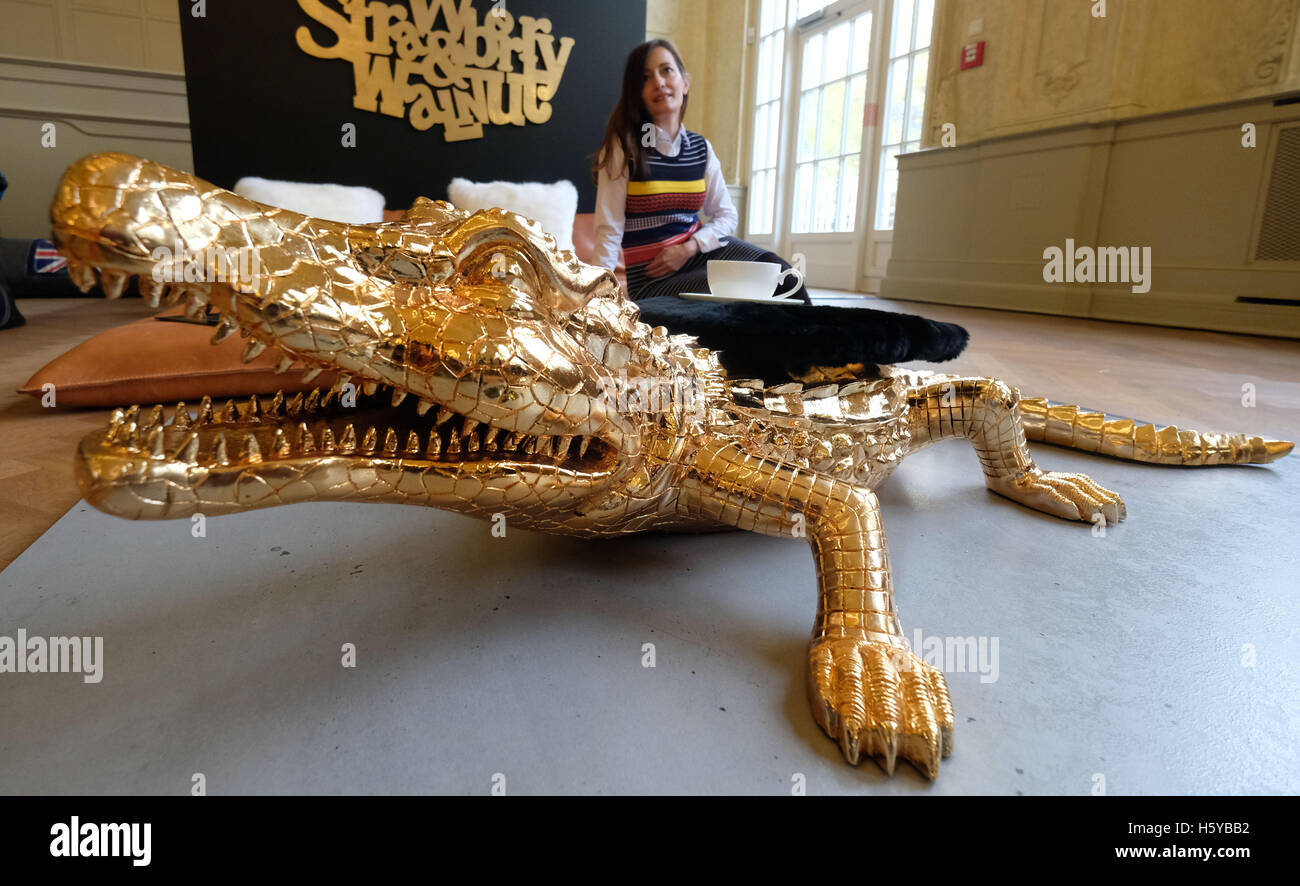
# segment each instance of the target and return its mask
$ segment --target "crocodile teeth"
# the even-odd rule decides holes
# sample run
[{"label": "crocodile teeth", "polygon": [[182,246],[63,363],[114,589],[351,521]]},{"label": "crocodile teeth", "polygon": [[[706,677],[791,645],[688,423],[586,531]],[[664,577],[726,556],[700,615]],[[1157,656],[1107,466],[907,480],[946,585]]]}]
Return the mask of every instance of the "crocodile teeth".
[{"label": "crocodile teeth", "polygon": [[188,429],[191,425],[191,420],[185,403],[182,401],[176,404],[174,411],[172,422],[172,426],[179,430],[183,430]]},{"label": "crocodile teeth", "polygon": [[332,430],[327,427],[322,431],[321,444],[321,448],[323,452],[328,453],[334,452],[336,447],[335,440]]},{"label": "crocodile teeth", "polygon": [[416,455],[420,453],[420,447],[419,438],[414,430],[408,432],[406,449],[406,453]]},{"label": "crocodile teeth", "polygon": [[428,445],[426,452],[428,457],[432,459],[437,458],[441,452],[441,440],[438,432],[435,430],[430,432],[429,436]]},{"label": "crocodile teeth", "polygon": [[105,270],[101,275],[101,284],[108,299],[120,299],[130,275],[121,272]]},{"label": "crocodile teeth", "polygon": [[461,448],[460,443],[460,438],[454,434],[450,434],[449,441],[447,448],[447,452],[451,454],[459,453]]},{"label": "crocodile teeth", "polygon": [[163,407],[160,405],[155,405],[141,422],[141,427],[152,427],[160,425],[163,417]]},{"label": "crocodile teeth", "polygon": [[573,436],[569,435],[556,436],[556,443],[555,452],[558,457],[567,457],[573,440]]},{"label": "crocodile teeth", "polygon": [[307,396],[304,407],[307,412],[313,412],[317,410],[320,404],[320,398],[321,396],[319,388],[313,388]]},{"label": "crocodile teeth", "polygon": [[517,432],[512,432],[506,440],[502,449],[517,450],[520,442],[524,436]]},{"label": "crocodile teeth", "polygon": [[88,265],[78,263],[68,262],[68,268],[69,276],[80,291],[84,294],[88,293],[95,286],[96,280],[94,269]]},{"label": "crocodile teeth", "polygon": [[580,438],[580,441],[578,451],[578,457],[582,458],[585,454],[591,442],[592,438],[584,436]]},{"label": "crocodile teeth", "polygon": [[222,409],[220,415],[221,422],[232,423],[237,422],[239,417],[236,406],[233,400],[228,399]]},{"label": "crocodile teeth", "polygon": [[539,442],[535,452],[541,456],[552,456],[552,437],[548,435],[544,435],[539,438]]},{"label": "crocodile teeth", "polygon": [[122,409],[117,408],[112,411],[109,420],[106,435],[107,439],[111,442],[115,437],[124,420],[125,414]]},{"label": "crocodile teeth", "polygon": [[196,423],[201,424],[213,422],[214,418],[211,397],[205,394],[201,399],[197,412]]},{"label": "crocodile teeth", "polygon": [[214,460],[217,464],[225,466],[229,464],[226,439],[223,433],[219,432],[216,439],[214,456]]},{"label": "crocodile teeth", "polygon": [[151,458],[157,460],[165,459],[163,431],[161,427],[154,427],[148,436],[146,445],[149,449]]},{"label": "crocodile teeth", "polygon": [[296,416],[303,410],[303,394],[299,392],[289,399],[286,404],[286,410],[289,416]]},{"label": "crocodile teeth", "polygon": [[197,433],[191,432],[186,441],[177,454],[178,459],[187,463],[192,464],[196,463],[199,449],[199,439]]},{"label": "crocodile teeth", "polygon": [[198,319],[206,313],[206,298],[203,293],[196,289],[190,289],[188,292],[188,298],[184,313],[186,319]]},{"label": "crocodile teeth", "polygon": [[436,420],[435,425],[440,426],[457,414],[446,407],[440,407]]},{"label": "crocodile teeth", "polygon": [[152,309],[158,308],[165,288],[165,284],[150,277],[142,276],[138,278],[138,289],[148,305]]},{"label": "crocodile teeth", "polygon": [[312,367],[305,371],[302,377],[302,381],[305,383],[310,383],[323,372],[323,367]]},{"label": "crocodile teeth", "polygon": [[263,416],[264,412],[259,399],[256,395],[252,395],[248,401],[244,416],[245,420],[254,421],[258,421]]},{"label": "crocodile teeth", "polygon": [[377,445],[377,432],[375,426],[370,426],[363,437],[361,449],[366,452],[373,452]]},{"label": "crocodile teeth", "polygon": [[283,410],[285,399],[282,391],[277,391],[270,403],[265,409],[265,414],[274,417],[279,417],[283,414]]},{"label": "crocodile teeth", "polygon": [[246,437],[244,455],[244,460],[253,463],[257,463],[262,461],[262,456],[260,448],[253,433],[249,433]]},{"label": "crocodile teeth", "polygon": [[394,388],[392,393],[391,402],[391,406],[396,407],[400,405],[405,400],[408,395],[407,391],[396,388]]},{"label": "crocodile teeth", "polygon": [[277,427],[274,437],[272,447],[278,457],[286,457],[290,454],[291,450],[289,442],[282,428]]},{"label": "crocodile teeth", "polygon": [[421,416],[425,415],[435,404],[431,401],[421,398],[417,405],[417,413]]},{"label": "crocodile teeth", "polygon": [[131,405],[126,411],[124,415],[125,420],[129,422],[136,422],[138,419],[140,411],[139,405]]},{"label": "crocodile teeth", "polygon": [[312,453],[315,449],[315,441],[307,424],[303,422],[298,424],[299,438],[299,448],[302,453]]},{"label": "crocodile teeth", "polygon": [[390,427],[386,431],[384,445],[384,453],[387,455],[395,455],[398,445],[398,439],[395,430]]},{"label": "crocodile teeth", "polygon": [[356,450],[357,441],[355,429],[350,422],[346,427],[342,438],[339,445],[340,451],[349,452]]},{"label": "crocodile teeth", "polygon": [[241,355],[241,362],[248,363],[255,359],[267,348],[265,343],[255,339],[250,339],[245,346]]},{"label": "crocodile teeth", "polygon": [[286,356],[280,359],[274,371],[277,374],[282,374],[287,372],[293,364],[293,358]]},{"label": "crocodile teeth", "polygon": [[471,453],[479,451],[480,447],[478,435],[470,435],[465,438],[466,442],[465,451]]},{"label": "crocodile teeth", "polygon": [[210,339],[210,344],[216,345],[227,339],[237,331],[239,327],[236,323],[228,318],[223,318]]},{"label": "crocodile teeth", "polygon": [[467,437],[471,436],[480,423],[470,418],[465,418],[461,432],[461,437]]},{"label": "crocodile teeth", "polygon": [[496,437],[500,433],[500,429],[492,426],[486,426],[483,436],[483,443],[484,449],[491,451],[496,449]]},{"label": "crocodile teeth", "polygon": [[123,430],[123,442],[128,448],[137,449],[139,445],[138,430],[137,422],[128,420],[125,424]]}]

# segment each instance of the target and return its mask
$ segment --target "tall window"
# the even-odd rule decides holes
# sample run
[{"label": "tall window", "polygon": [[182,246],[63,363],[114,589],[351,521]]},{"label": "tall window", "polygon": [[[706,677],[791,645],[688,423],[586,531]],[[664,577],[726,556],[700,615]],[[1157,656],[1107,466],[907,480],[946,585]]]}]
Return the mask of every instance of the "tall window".
[{"label": "tall window", "polygon": [[898,185],[897,155],[919,150],[922,126],[931,33],[934,13],[934,0],[895,0],[890,44],[887,88],[881,140],[881,153],[875,227],[879,230],[893,229]]},{"label": "tall window", "polygon": [[[856,226],[860,194],[872,192],[862,180],[876,184],[874,228],[892,230],[898,183],[896,156],[919,149],[935,0],[882,0],[878,3],[855,3],[844,0],[760,0],[747,232],[756,237],[851,232]],[[864,145],[865,109],[876,104],[881,79],[885,80],[884,113],[873,141]],[[872,59],[873,8],[883,16],[892,7],[892,28],[876,51],[885,57]],[[792,143],[794,156],[784,156],[783,149]],[[791,86],[789,96],[782,95],[787,80]]]},{"label": "tall window", "polygon": [[809,37],[803,49],[792,233],[852,232],[855,227],[867,75],[872,21],[870,11]]},{"label": "tall window", "polygon": [[769,235],[773,233],[773,221],[777,182],[778,147],[780,143],[781,94],[785,59],[786,0],[761,0],[753,136],[752,167],[747,232],[754,235]]}]

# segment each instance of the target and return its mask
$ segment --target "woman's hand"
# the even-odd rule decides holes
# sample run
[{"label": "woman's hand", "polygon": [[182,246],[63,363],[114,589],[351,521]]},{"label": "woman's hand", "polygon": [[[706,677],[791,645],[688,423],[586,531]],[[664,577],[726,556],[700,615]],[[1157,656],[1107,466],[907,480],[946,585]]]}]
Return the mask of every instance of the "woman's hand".
[{"label": "woman's hand", "polygon": [[699,253],[700,249],[698,244],[693,238],[682,243],[669,246],[663,249],[646,267],[646,275],[653,278],[663,277],[679,270],[690,258]]}]

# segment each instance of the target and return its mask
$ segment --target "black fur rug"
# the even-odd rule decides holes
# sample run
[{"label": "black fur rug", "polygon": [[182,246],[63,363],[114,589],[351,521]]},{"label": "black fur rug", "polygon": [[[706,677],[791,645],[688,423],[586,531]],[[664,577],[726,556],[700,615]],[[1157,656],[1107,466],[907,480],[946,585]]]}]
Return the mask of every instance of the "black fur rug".
[{"label": "black fur rug", "polygon": [[804,374],[811,366],[841,366],[853,363],[893,364],[914,361],[941,362],[956,358],[966,346],[969,336],[965,328],[912,315],[862,308],[746,303],[719,303],[686,299],[678,296],[658,296],[637,302],[643,323],[666,326],[670,333],[696,335],[701,345],[720,352],[720,361],[732,378],[761,378],[773,384]]}]

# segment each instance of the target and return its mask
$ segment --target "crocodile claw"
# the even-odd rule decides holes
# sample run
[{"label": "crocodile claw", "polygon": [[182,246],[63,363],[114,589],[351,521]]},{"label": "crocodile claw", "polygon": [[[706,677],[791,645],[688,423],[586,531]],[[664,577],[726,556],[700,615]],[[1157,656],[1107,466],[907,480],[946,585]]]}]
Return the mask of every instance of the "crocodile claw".
[{"label": "crocodile claw", "polygon": [[810,645],[809,693],[815,719],[827,734],[838,741],[846,761],[856,766],[863,755],[872,757],[891,776],[900,757],[905,759],[931,780],[937,777],[941,758],[952,753],[954,720],[946,680],[941,672],[913,655],[905,646],[857,638],[828,636],[814,640]]},{"label": "crocodile claw", "polygon": [[1118,523],[1126,517],[1126,506],[1118,494],[1101,486],[1086,475],[1079,473],[1045,472],[1035,468],[1017,477],[987,477],[986,482],[989,489],[1028,507],[1069,520],[1093,522],[1100,514],[1108,524]]}]

